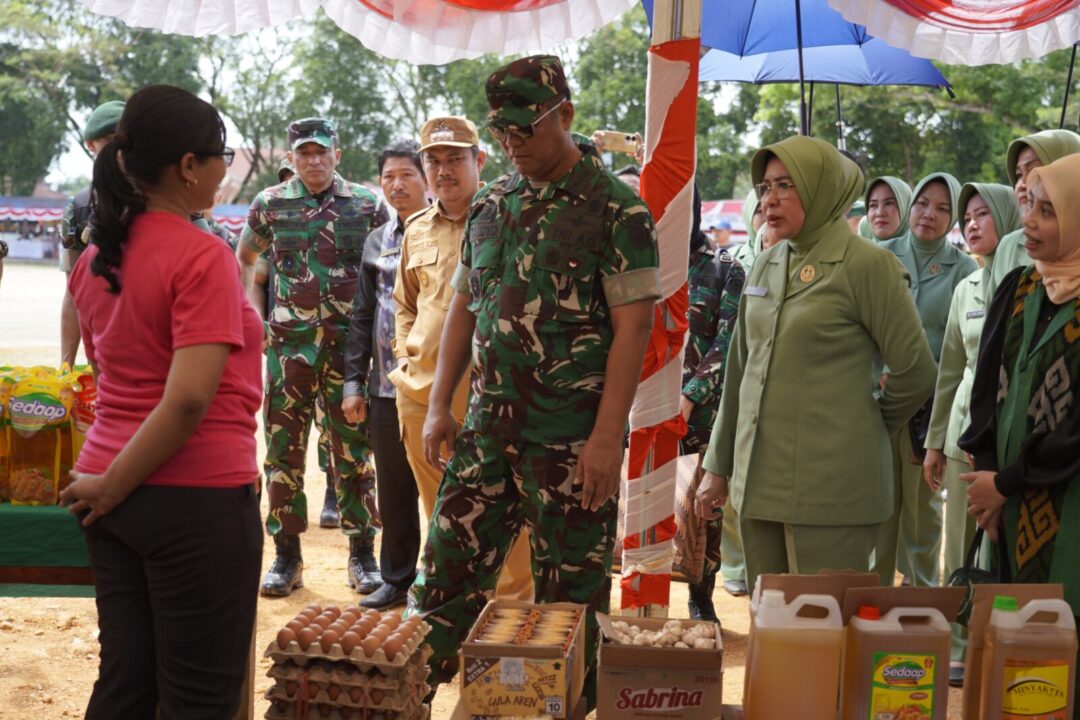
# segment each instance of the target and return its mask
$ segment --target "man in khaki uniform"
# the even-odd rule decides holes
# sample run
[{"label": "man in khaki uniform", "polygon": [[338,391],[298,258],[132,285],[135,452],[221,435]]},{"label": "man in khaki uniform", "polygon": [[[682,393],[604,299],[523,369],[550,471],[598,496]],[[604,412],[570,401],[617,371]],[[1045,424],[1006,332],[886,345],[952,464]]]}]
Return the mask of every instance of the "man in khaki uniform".
[{"label": "man in khaki uniform", "polygon": [[[421,152],[428,185],[437,197],[431,206],[407,219],[394,297],[396,303],[394,352],[400,366],[388,376],[396,387],[401,434],[427,518],[431,519],[443,470],[425,462],[423,432],[442,331],[454,292],[450,280],[458,264],[469,205],[480,186],[479,175],[487,156],[480,148],[475,124],[463,117],[430,118],[421,128]],[[498,597],[532,601],[533,589],[529,543],[523,531],[510,551],[496,590]],[[453,394],[452,412],[459,425],[464,421],[468,392],[468,378],[463,378]]]}]

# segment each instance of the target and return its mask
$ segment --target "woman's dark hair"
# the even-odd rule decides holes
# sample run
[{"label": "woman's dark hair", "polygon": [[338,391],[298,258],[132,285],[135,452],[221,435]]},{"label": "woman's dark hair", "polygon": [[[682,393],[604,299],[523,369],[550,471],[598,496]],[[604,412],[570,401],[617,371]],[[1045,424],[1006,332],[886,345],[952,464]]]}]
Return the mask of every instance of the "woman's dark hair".
[{"label": "woman's dark hair", "polygon": [[409,159],[416,167],[423,178],[424,171],[420,155],[420,147],[419,143],[411,139],[399,139],[390,144],[381,151],[377,158],[377,167],[380,178],[385,164],[388,159],[393,157]]},{"label": "woman's dark hair", "polygon": [[123,247],[134,219],[145,210],[146,199],[141,189],[157,185],[166,168],[176,163],[188,152],[202,157],[221,153],[225,148],[226,131],[221,117],[214,107],[186,90],[169,85],[152,85],[139,90],[127,102],[113,139],[101,150],[94,163],[91,238],[98,251],[91,264],[92,274],[106,279],[113,294],[121,291],[116,271],[121,265]]}]

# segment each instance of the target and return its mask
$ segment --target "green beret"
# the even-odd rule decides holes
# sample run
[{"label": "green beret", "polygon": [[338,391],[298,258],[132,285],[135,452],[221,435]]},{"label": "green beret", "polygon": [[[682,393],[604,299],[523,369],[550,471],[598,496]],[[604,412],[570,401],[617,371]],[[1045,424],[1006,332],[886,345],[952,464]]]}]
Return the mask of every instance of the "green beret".
[{"label": "green beret", "polygon": [[90,115],[83,130],[83,141],[88,142],[102,138],[115,132],[126,105],[123,101],[109,101],[97,107]]}]

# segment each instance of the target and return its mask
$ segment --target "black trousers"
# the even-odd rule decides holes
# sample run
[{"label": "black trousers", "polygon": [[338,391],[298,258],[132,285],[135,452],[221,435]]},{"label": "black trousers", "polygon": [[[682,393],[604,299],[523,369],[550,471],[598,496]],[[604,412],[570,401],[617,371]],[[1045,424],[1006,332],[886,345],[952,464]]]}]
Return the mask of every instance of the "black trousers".
[{"label": "black trousers", "polygon": [[398,587],[408,587],[416,577],[416,566],[420,548],[419,494],[400,434],[396,399],[371,396],[369,400],[369,430],[376,468],[377,497],[382,526],[382,542],[380,556],[380,569],[384,581]]},{"label": "black trousers", "polygon": [[263,538],[255,484],[238,489],[139,486],[123,503],[84,530],[94,576],[101,648],[99,673],[85,716],[90,720],[154,720],[157,707],[160,720],[230,720],[236,713],[247,668],[256,607]]}]

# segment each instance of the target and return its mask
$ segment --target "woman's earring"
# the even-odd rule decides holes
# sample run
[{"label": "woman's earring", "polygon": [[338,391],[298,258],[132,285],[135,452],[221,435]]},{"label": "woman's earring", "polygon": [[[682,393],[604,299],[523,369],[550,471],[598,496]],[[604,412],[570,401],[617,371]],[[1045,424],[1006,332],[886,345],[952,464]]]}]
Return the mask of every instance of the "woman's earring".
[{"label": "woman's earring", "polygon": [[185,186],[188,190],[189,189],[192,187],[192,182],[190,181],[185,181]]}]

